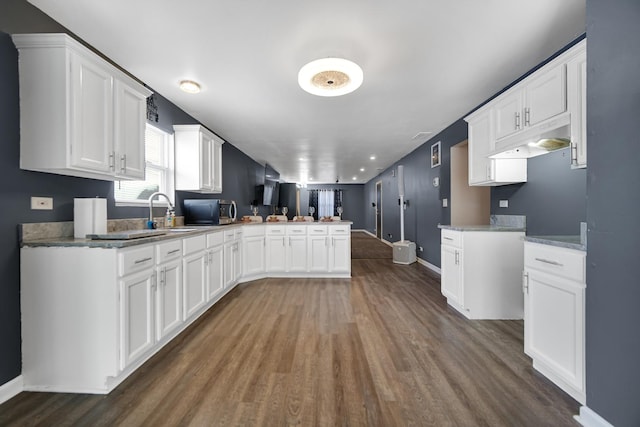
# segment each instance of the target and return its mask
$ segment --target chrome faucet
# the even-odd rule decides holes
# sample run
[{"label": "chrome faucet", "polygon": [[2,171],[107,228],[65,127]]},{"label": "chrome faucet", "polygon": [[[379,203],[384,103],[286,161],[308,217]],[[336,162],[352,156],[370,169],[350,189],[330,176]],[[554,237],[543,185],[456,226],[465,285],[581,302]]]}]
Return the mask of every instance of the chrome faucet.
[{"label": "chrome faucet", "polygon": [[162,196],[166,199],[168,204],[169,204],[171,210],[174,210],[174,206],[172,204],[170,199],[165,193],[159,192],[153,192],[155,193],[151,194],[148,200],[149,204],[149,220],[152,224],[153,220],[153,199],[157,196]]}]

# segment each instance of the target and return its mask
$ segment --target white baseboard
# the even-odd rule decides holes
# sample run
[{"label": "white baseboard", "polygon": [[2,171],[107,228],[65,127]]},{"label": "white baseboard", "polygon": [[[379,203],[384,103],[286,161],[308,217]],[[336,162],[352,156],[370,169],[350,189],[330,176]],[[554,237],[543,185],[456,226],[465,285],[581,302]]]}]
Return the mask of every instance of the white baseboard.
[{"label": "white baseboard", "polygon": [[12,380],[0,386],[0,404],[1,404],[7,401],[23,391],[24,389],[23,377],[20,375]]},{"label": "white baseboard", "polygon": [[613,427],[613,425],[608,422],[603,418],[595,412],[586,406],[581,406],[579,415],[574,416],[575,420],[585,427]]},{"label": "white baseboard", "polygon": [[426,267],[435,273],[439,275],[441,275],[441,269],[438,267],[430,263],[429,262],[418,257],[417,260],[418,263]]}]

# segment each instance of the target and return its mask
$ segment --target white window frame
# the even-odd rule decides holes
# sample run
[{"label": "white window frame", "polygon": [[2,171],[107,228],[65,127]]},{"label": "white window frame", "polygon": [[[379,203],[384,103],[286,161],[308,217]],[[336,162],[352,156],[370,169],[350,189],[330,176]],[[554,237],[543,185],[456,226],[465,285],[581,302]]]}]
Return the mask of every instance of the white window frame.
[{"label": "white window frame", "polygon": [[[161,182],[159,191],[165,193],[170,199],[172,204],[175,206],[175,162],[174,135],[152,125],[147,122],[145,131],[150,130],[154,132],[162,134],[164,139],[165,161],[165,165],[155,165],[146,160],[146,168],[151,168],[160,170],[164,172],[164,182]],[[148,200],[126,199],[115,199],[115,189],[120,183],[115,180],[113,191],[116,207],[148,207]],[[154,200],[154,206],[163,206],[168,207],[166,199],[162,198],[158,198]],[[131,181],[121,181],[126,184]]]}]

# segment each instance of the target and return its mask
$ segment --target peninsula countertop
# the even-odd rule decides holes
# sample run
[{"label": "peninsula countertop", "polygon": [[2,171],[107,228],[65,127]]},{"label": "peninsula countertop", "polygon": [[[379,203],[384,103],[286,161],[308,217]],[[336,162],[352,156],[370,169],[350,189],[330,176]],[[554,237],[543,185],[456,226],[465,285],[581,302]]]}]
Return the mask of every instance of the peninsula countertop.
[{"label": "peninsula countertop", "polygon": [[21,247],[80,247],[103,248],[122,248],[174,239],[194,236],[218,231],[219,232],[240,227],[275,226],[307,226],[330,225],[351,225],[352,221],[344,220],[342,221],[327,221],[305,222],[301,221],[252,223],[248,222],[238,222],[226,225],[210,226],[187,226],[165,229],[157,229],[166,232],[165,234],[122,240],[97,240],[68,237],[60,237],[37,239],[21,240]]},{"label": "peninsula countertop", "polygon": [[586,252],[587,248],[585,243],[581,241],[581,237],[578,235],[556,235],[554,236],[525,236],[524,241],[571,249],[582,251]]},{"label": "peninsula countertop", "polygon": [[439,224],[437,228],[448,230],[458,231],[485,232],[525,232],[527,228],[521,227],[512,226],[494,225],[445,225]]}]

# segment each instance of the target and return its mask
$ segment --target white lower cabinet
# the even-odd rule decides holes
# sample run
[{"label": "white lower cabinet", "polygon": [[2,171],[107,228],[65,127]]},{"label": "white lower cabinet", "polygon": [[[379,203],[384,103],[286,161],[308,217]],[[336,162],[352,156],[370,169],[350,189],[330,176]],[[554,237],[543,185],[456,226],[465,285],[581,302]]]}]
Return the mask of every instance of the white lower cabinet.
[{"label": "white lower cabinet", "polygon": [[221,231],[206,234],[207,259],[206,268],[206,278],[207,300],[210,302],[219,298],[224,293],[224,233]]},{"label": "white lower cabinet", "polygon": [[466,317],[472,319],[522,319],[524,302],[521,287],[521,274],[523,266],[523,243],[524,231],[483,231],[470,229],[462,230],[441,229],[441,291],[450,305]]},{"label": "white lower cabinet", "polygon": [[205,250],[206,244],[206,236],[201,235],[183,239],[183,243],[184,247],[183,252],[184,256],[183,260],[184,304],[184,321],[199,311],[207,303],[206,292],[206,267],[208,259],[208,255]]},{"label": "white lower cabinet", "polygon": [[138,273],[135,273],[120,280],[121,298],[121,349],[120,368],[125,369],[152,348],[155,343],[154,310],[156,279],[155,269],[149,269]]},{"label": "white lower cabinet", "polygon": [[523,281],[523,287],[525,298],[525,339],[524,350],[533,360],[533,366],[580,403],[584,404],[586,399],[585,376],[585,294],[586,290],[585,273],[585,253],[577,250],[525,242],[525,267]]},{"label": "white lower cabinet", "polygon": [[256,225],[253,227],[247,227],[243,234],[242,249],[242,259],[243,263],[242,268],[242,276],[249,279],[263,275],[265,272],[265,225]]},{"label": "white lower cabinet", "polygon": [[247,252],[252,258],[252,271],[256,277],[280,276],[305,277],[350,277],[350,225],[290,224],[283,226],[260,225],[266,232],[266,247],[263,239],[262,254],[258,243],[262,232],[253,225],[229,227],[223,230],[120,248],[94,248],[86,246],[24,246],[21,250],[21,293],[23,378],[25,391],[37,391],[105,394],[111,391],[164,345],[179,333],[241,280],[243,272],[243,231],[247,231]]}]

